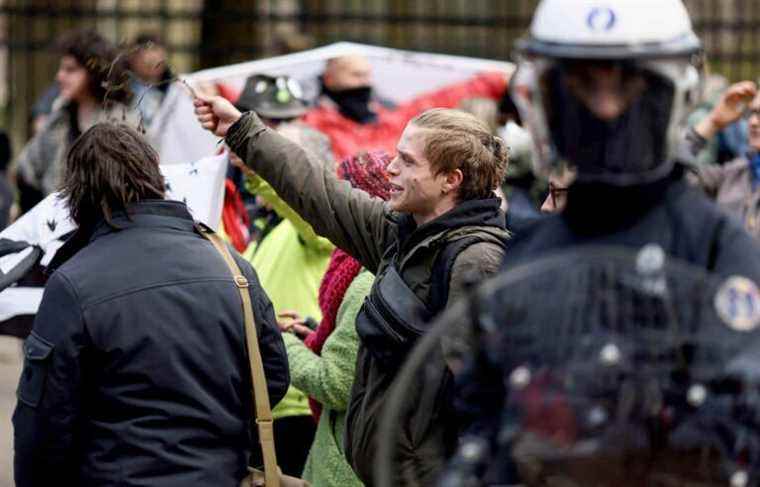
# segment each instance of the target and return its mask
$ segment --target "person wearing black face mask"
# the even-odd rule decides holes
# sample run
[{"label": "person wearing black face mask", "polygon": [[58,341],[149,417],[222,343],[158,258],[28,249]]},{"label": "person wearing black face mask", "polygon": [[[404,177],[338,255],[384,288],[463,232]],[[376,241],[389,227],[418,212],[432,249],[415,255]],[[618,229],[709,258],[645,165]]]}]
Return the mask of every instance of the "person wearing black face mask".
[{"label": "person wearing black face mask", "polygon": [[363,86],[336,91],[332,90],[325,86],[323,80],[323,86],[322,93],[337,104],[341,113],[345,116],[361,124],[372,123],[377,120],[377,113],[373,111],[370,104],[372,95],[372,90],[370,86]]},{"label": "person wearing black face mask", "polygon": [[394,106],[378,98],[372,87],[372,66],[366,58],[360,55],[347,55],[328,60],[321,79],[322,93],[316,106],[303,117],[304,122],[322,132],[329,137],[337,161],[361,151],[383,150],[388,153],[395,153],[395,145],[408,121],[421,112],[434,107],[453,108],[464,98],[481,97],[499,100],[506,86],[504,73],[483,73],[467,81],[444,87],[432,93],[428,93],[400,105]]},{"label": "person wearing black face mask", "polygon": [[372,76],[371,67],[367,59],[357,55],[350,55],[331,59],[327,63],[325,71],[321,78],[323,95],[336,104],[341,114],[354,121],[361,124],[373,123],[377,121],[377,113],[371,106],[372,95],[371,76]]}]

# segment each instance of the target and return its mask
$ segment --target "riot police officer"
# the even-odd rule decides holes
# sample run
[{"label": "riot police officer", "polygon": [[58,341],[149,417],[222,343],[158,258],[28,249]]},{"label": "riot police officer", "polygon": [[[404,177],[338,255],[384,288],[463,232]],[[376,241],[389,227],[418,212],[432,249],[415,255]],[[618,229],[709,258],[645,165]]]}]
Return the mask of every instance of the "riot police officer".
[{"label": "riot police officer", "polygon": [[[621,485],[626,465],[607,476],[573,477],[572,473],[604,473],[603,463],[557,462],[548,476],[540,473],[545,460],[571,451],[574,459],[600,452],[598,437],[582,435],[583,429],[558,427],[595,411],[593,400],[580,407],[574,399],[593,397],[597,388],[584,388],[576,395],[548,394],[552,399],[529,394],[545,406],[522,414],[517,420],[510,415],[515,395],[509,384],[530,386],[537,370],[566,370],[580,356],[592,357],[584,346],[600,345],[593,353],[615,359],[625,343],[634,358],[624,374],[613,375],[616,382],[624,376],[636,385],[644,370],[662,365],[656,376],[696,375],[691,353],[712,355],[716,372],[726,368],[728,357],[751,357],[757,343],[760,306],[756,282],[760,282],[760,250],[743,228],[683,181],[685,166],[677,157],[683,122],[698,94],[701,44],[693,31],[687,11],[680,0],[621,0],[603,3],[588,0],[543,0],[538,6],[528,35],[518,43],[519,64],[509,88],[534,139],[537,170],[547,172],[566,163],[578,176],[567,192],[567,207],[559,214],[540,220],[509,243],[502,274],[476,292],[469,302],[447,312],[439,326],[468,323],[483,335],[463,372],[458,375],[458,405],[466,436],[450,467],[476,476],[448,475],[442,480],[449,485],[466,484],[486,471],[459,467],[484,461],[486,451],[509,446],[507,455],[489,457],[498,464],[488,482],[542,485]],[[620,266],[613,278],[603,273],[582,273],[577,255],[593,255],[598,246],[614,246],[635,251],[649,244],[644,261],[684,261],[698,274],[724,283],[702,291],[699,309],[710,307],[713,319],[701,329],[705,317],[683,320],[698,307],[690,298],[674,299],[672,283],[665,274],[651,286],[635,272]],[[704,453],[730,459],[732,467],[708,476],[709,480],[722,477],[736,486],[756,485],[754,466],[760,451],[756,427],[739,430],[711,423],[701,426],[712,435],[699,435],[700,427],[688,431],[692,447],[711,446]],[[676,388],[646,380],[658,413],[691,412],[688,397],[699,403],[714,390],[710,386],[696,387],[687,380]],[[551,256],[555,281],[565,273],[577,277],[557,287],[549,280],[534,283],[522,297],[533,304],[517,309],[515,287],[504,283],[516,274],[525,276],[531,262]],[[514,454],[514,432],[531,430],[531,423],[548,432],[558,449],[531,448],[530,462],[517,463]],[[647,425],[635,431],[645,458],[668,453],[671,428],[641,420]],[[605,383],[604,391],[617,391],[596,419],[608,419],[642,395],[638,385],[619,399],[620,382]],[[657,472],[647,470],[646,460],[631,485],[682,485],[679,468],[664,475],[674,483],[654,481]],[[572,306],[576,301],[613,310],[617,302],[646,313],[613,314],[596,323],[585,306]],[[704,344],[738,328],[742,334],[733,352],[712,353]],[[737,392],[720,404],[744,404],[753,419],[759,410]],[[560,390],[594,375],[593,369],[565,376]],[[506,339],[490,332],[519,325],[522,335]],[[598,342],[600,330],[618,326],[618,335],[608,343]],[[671,397],[674,392],[685,409],[670,409],[657,397]],[[672,332],[673,323],[689,325],[695,334],[689,338]],[[641,340],[640,330],[649,324],[658,332],[656,341]],[[568,331],[558,320],[572,312],[580,325]],[[732,441],[707,445],[721,427]],[[660,343],[668,359],[660,363],[649,346]],[[532,362],[522,368],[508,357],[530,357]],[[532,321],[530,309],[549,312]],[[725,311],[715,314],[712,305]],[[549,296],[542,289],[557,291]],[[536,386],[545,391],[545,381]],[[588,268],[605,267],[601,262]]]}]

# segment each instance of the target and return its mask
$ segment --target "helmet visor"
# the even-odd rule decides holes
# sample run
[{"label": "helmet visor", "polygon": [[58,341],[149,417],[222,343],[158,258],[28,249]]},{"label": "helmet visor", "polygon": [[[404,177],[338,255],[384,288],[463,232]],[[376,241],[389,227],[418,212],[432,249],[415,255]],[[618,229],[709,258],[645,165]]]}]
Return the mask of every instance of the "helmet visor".
[{"label": "helmet visor", "polygon": [[641,181],[660,178],[670,168],[666,167],[668,132],[675,90],[673,85],[665,78],[634,62],[608,61],[576,61],[562,60],[554,63],[542,73],[538,81],[549,138],[558,156],[577,168],[579,180],[598,180],[612,183],[635,179]]}]

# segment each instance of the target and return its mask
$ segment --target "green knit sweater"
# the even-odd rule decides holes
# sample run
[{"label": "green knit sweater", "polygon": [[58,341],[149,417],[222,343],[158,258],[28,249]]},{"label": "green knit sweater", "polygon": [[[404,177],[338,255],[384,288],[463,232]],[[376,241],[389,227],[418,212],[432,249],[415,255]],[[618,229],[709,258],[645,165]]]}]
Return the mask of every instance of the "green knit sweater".
[{"label": "green knit sweater", "polygon": [[314,439],[302,477],[316,487],[335,486],[342,487],[361,486],[362,484],[346,461],[343,451],[343,435],[349,397],[354,378],[356,357],[359,341],[355,326],[356,317],[365,298],[369,294],[374,278],[368,271],[362,270],[349,286],[338,311],[335,328],[324,344],[321,356],[316,355],[295,336],[288,333],[283,334],[289,358],[291,381],[293,385],[323,404],[323,408]]}]

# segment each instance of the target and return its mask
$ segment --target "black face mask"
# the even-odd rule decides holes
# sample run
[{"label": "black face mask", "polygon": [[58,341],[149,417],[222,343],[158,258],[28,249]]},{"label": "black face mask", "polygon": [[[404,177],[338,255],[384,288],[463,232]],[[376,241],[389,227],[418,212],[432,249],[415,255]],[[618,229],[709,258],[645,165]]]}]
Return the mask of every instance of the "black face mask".
[{"label": "black face mask", "polygon": [[371,96],[371,86],[366,86],[342,90],[331,90],[323,86],[323,93],[332,99],[339,107],[341,113],[345,116],[361,124],[371,123],[377,120],[377,114],[370,109],[369,104]]},{"label": "black face mask", "polygon": [[665,80],[652,75],[646,76],[647,87],[643,94],[633,101],[630,107],[616,119],[611,121],[600,120],[579,100],[569,90],[563,81],[561,70],[549,73],[547,88],[551,98],[548,104],[551,108],[547,118],[553,143],[561,156],[578,168],[579,180],[584,177],[607,179],[638,178],[647,179],[647,175],[658,174],[663,170],[667,175],[667,131],[673,98],[673,88]]}]

